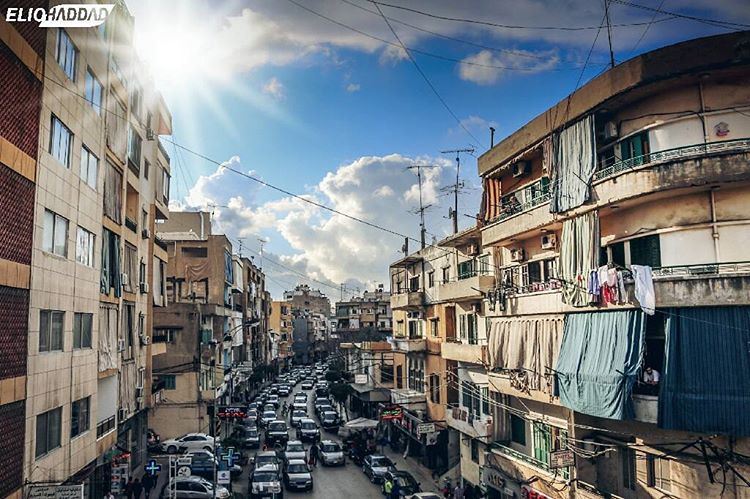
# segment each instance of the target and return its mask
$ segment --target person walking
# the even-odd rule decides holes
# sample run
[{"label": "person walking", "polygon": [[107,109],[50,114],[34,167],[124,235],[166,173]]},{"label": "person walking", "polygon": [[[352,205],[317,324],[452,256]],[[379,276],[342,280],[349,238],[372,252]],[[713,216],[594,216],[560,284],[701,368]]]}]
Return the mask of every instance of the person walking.
[{"label": "person walking", "polygon": [[156,475],[148,473],[143,477],[142,482],[145,499],[149,499],[150,495],[150,492],[154,487],[158,479]]},{"label": "person walking", "polygon": [[141,495],[143,490],[143,486],[140,481],[140,479],[136,478],[133,483],[132,489],[133,491],[133,495],[134,499],[141,499]]},{"label": "person walking", "polygon": [[453,495],[453,499],[464,499],[464,495],[465,491],[460,481],[459,481],[455,488],[454,487]]},{"label": "person walking", "polygon": [[401,492],[401,488],[398,480],[395,480],[392,482],[393,484],[391,496],[392,499],[400,499]]},{"label": "person walking", "polygon": [[312,446],[310,448],[310,464],[314,467],[316,467],[318,458],[319,456],[319,450],[316,442],[313,442]]},{"label": "person walking", "polygon": [[134,484],[132,476],[131,475],[128,479],[128,480],[123,489],[124,489],[124,493],[127,498],[128,499],[133,499],[133,495],[134,493],[133,488]]},{"label": "person walking", "polygon": [[383,485],[383,490],[387,499],[392,499],[392,495],[393,483],[391,479],[390,478],[386,478]]}]

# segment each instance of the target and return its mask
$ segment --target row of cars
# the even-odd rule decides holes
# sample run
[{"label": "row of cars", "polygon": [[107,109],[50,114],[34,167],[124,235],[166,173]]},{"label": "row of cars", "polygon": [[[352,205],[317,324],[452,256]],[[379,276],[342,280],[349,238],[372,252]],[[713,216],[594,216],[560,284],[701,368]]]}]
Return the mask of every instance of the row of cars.
[{"label": "row of cars", "polygon": [[410,472],[398,470],[393,462],[387,456],[375,454],[365,456],[362,466],[362,471],[369,479],[372,483],[379,484],[383,494],[387,496],[385,483],[389,481],[394,485],[400,497],[425,499],[432,498],[438,499],[440,497],[432,493],[425,493],[421,492],[421,485]]}]

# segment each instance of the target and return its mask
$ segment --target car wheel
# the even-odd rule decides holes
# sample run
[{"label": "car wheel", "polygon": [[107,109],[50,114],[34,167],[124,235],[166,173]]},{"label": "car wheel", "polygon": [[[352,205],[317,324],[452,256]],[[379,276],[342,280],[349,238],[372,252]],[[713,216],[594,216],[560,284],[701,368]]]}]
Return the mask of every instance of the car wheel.
[{"label": "car wheel", "polygon": [[176,453],[177,451],[177,450],[176,446],[172,445],[170,445],[167,449],[167,453],[172,454]]}]

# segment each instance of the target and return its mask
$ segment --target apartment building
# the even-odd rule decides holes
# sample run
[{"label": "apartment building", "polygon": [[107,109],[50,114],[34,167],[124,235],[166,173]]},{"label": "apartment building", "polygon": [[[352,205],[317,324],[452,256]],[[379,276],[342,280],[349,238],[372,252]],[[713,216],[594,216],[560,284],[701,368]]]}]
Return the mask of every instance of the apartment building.
[{"label": "apartment building", "polygon": [[380,408],[390,403],[390,391],[393,387],[394,377],[393,351],[390,343],[386,341],[364,341],[357,343],[344,342],[340,344],[339,355],[343,362],[343,371],[349,375],[353,382],[350,386],[353,388],[348,401],[348,414],[350,419],[357,417],[363,417],[378,419],[380,414]]},{"label": "apartment building", "polygon": [[328,342],[330,334],[330,319],[331,307],[329,298],[319,290],[310,288],[307,284],[301,284],[296,286],[294,290],[284,292],[284,300],[290,308],[292,316],[292,335],[293,339],[292,350],[294,354],[294,362],[298,364],[306,364],[324,358],[328,352]]},{"label": "apartment building", "polygon": [[271,359],[278,359],[277,364],[278,368],[285,369],[289,366],[294,355],[292,347],[293,339],[293,318],[290,305],[284,301],[273,301],[271,307],[271,313],[269,319],[269,330],[275,332],[278,338],[277,345],[278,355]]},{"label": "apartment building", "polygon": [[244,271],[241,260],[232,256],[232,245],[225,235],[212,235],[209,212],[171,212],[169,221],[159,224],[157,236],[166,243],[169,260],[166,271],[166,291],[168,306],[158,310],[154,315],[153,371],[154,381],[163,393],[162,400],[152,410],[151,425],[164,439],[190,432],[210,432],[210,407],[228,401],[233,388],[229,374],[234,361],[241,361],[246,332],[243,321],[244,308],[240,300]]},{"label": "apartment building", "polygon": [[746,497],[750,443],[747,332],[750,328],[750,269],[747,250],[750,232],[750,37],[746,31],[692,40],[640,55],[605,72],[510,135],[478,159],[484,186],[481,229],[481,250],[491,256],[496,286],[486,294],[482,307],[486,321],[489,398],[480,390],[480,405],[489,407],[494,423],[489,451],[476,454],[481,480],[491,497],[679,497]]},{"label": "apartment building", "polygon": [[[14,436],[24,447],[22,462],[25,483],[83,483],[90,494],[100,494],[108,488],[113,464],[134,472],[144,462],[150,370],[150,327],[154,299],[154,262],[159,258],[152,230],[155,220],[167,216],[169,160],[160,150],[158,136],[171,133],[171,116],[162,99],[142,70],[132,48],[133,19],[120,1],[103,26],[96,29],[45,29],[18,25],[25,35],[3,21],[3,36],[7,38],[6,62],[15,49],[23,54],[8,73],[19,75],[27,63],[35,62],[34,70],[18,88],[27,88],[30,112],[37,124],[23,132],[21,146],[38,149],[38,158],[9,141],[2,148],[18,158],[7,162],[37,185],[33,196],[30,184],[12,178],[18,185],[8,199],[18,200],[20,192],[34,206],[18,212],[19,233],[29,230],[13,250],[22,267],[7,264],[17,285],[28,280],[28,301],[13,295],[21,311],[27,302],[26,387],[6,391],[7,400],[22,398],[23,391],[28,395],[25,406],[25,429]],[[25,117],[15,114],[7,126],[20,125]],[[30,241],[32,249],[29,268],[23,252]],[[33,213],[33,226],[23,225],[26,216]],[[7,467],[11,475],[17,469],[16,458]],[[9,361],[9,373],[20,370]],[[18,102],[18,94],[5,101]],[[4,84],[9,92],[17,89]]]},{"label": "apartment building", "polygon": [[382,284],[373,292],[365,291],[361,297],[353,297],[349,300],[336,302],[335,307],[336,311],[334,331],[337,342],[382,341],[392,334],[392,312],[390,304],[390,293],[386,292]]}]

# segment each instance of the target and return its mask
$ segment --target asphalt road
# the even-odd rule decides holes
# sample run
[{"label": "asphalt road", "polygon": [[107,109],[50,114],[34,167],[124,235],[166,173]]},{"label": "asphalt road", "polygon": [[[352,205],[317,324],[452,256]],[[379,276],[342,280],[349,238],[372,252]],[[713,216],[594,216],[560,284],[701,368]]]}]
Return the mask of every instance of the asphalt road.
[{"label": "asphalt road", "polygon": [[[314,486],[311,492],[300,492],[284,491],[284,497],[301,497],[327,499],[347,498],[378,499],[383,499],[379,485],[372,484],[366,476],[362,473],[361,468],[347,460],[347,465],[335,467],[324,467],[319,463],[312,471]],[[248,466],[240,477],[233,482],[233,490],[240,493],[242,497],[248,497]],[[308,416],[317,421],[313,406],[315,394],[314,390],[305,391],[308,395]],[[328,439],[340,441],[335,433],[327,432],[321,429],[321,439]],[[293,387],[293,393],[286,399],[289,404],[293,401],[295,393],[302,392],[301,383]],[[290,440],[296,439],[296,429],[289,429]],[[305,443],[305,448],[309,449],[310,443]],[[282,412],[279,408],[278,415]]]}]

